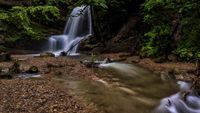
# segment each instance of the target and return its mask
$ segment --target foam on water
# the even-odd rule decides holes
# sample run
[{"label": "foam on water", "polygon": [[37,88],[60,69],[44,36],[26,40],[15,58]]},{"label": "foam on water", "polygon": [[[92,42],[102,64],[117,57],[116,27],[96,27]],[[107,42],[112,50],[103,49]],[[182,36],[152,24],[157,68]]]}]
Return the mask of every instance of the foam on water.
[{"label": "foam on water", "polygon": [[186,82],[180,81],[178,81],[178,83],[180,90],[179,92],[171,96],[165,98],[161,100],[160,105],[155,109],[154,113],[200,113],[200,98],[196,93],[194,90],[187,96],[186,95],[186,99],[183,99],[183,92],[186,91],[190,90],[191,84]]}]

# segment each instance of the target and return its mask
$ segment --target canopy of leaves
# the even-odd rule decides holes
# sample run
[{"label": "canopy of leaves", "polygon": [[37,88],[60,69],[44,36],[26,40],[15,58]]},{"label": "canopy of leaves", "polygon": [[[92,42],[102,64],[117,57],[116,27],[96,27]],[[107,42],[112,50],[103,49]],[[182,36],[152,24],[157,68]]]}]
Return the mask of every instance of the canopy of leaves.
[{"label": "canopy of leaves", "polygon": [[10,11],[1,10],[0,15],[0,19],[1,25],[0,23],[0,28],[4,30],[7,38],[4,40],[9,41],[15,41],[23,37],[28,37],[38,39],[41,34],[41,32],[36,29],[33,28],[34,25],[31,23],[35,22],[33,23],[47,24],[52,22],[59,18],[59,11],[56,7],[52,6],[40,6],[30,7],[16,6],[9,10]]},{"label": "canopy of leaves", "polygon": [[[144,4],[143,3],[144,21],[151,27],[145,35],[146,37],[144,41],[145,42],[143,47],[142,52],[151,53],[151,55],[155,56],[159,54],[163,54],[165,50],[170,48],[170,44],[174,43],[176,48],[175,47],[174,49],[169,51],[173,52],[178,55],[183,60],[189,60],[195,57],[195,53],[200,50],[200,47],[198,43],[200,42],[199,38],[200,26],[200,1],[196,0],[162,0],[164,1],[158,0],[146,0]],[[157,49],[152,50],[157,52],[153,52],[153,53],[151,48],[157,48]],[[175,28],[177,24],[180,28],[176,29]],[[177,41],[176,38],[179,38],[178,37],[182,38]],[[181,36],[177,36],[178,33]]]}]

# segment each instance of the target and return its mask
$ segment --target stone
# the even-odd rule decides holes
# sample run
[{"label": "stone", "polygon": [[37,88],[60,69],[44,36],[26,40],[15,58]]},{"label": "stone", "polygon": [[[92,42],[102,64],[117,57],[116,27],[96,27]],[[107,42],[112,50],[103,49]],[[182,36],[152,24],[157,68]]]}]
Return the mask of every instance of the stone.
[{"label": "stone", "polygon": [[166,81],[168,80],[168,73],[164,71],[160,72],[160,74],[161,80]]},{"label": "stone", "polygon": [[87,61],[89,60],[80,61],[80,63],[84,64],[86,67],[91,68],[98,68],[100,64],[104,64],[113,62],[110,58],[106,58],[102,61]]},{"label": "stone", "polygon": [[13,74],[17,74],[21,72],[20,69],[20,64],[18,62],[14,62],[14,63],[10,69],[9,67],[9,73]]},{"label": "stone", "polygon": [[60,53],[60,56],[67,56],[67,52],[63,51]]}]

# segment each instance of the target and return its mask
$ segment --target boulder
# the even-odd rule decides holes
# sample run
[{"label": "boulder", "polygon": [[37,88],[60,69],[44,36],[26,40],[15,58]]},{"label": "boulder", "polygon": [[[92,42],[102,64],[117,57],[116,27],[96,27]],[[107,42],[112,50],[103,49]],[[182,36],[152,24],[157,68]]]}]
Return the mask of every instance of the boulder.
[{"label": "boulder", "polygon": [[0,62],[7,61],[11,61],[11,57],[10,53],[6,52],[7,53],[0,53]]}]

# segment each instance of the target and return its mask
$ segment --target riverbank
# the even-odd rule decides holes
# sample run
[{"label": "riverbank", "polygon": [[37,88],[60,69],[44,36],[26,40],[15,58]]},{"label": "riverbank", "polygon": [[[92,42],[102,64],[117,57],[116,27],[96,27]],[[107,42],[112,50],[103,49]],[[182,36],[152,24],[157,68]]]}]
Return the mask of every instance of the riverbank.
[{"label": "riverbank", "polygon": [[106,58],[117,59],[125,59],[124,62],[136,65],[146,69],[158,75],[163,79],[170,79],[170,77],[171,77],[177,80],[191,81],[195,76],[196,72],[196,67],[195,63],[187,62],[169,61],[161,63],[157,63],[156,64],[155,59],[149,58],[141,58],[138,56],[131,55],[127,53],[116,53],[112,54],[107,54],[101,55]]},{"label": "riverbank", "polygon": [[[113,82],[112,80],[102,79],[101,80],[97,77],[109,76],[109,74],[104,75],[100,75],[93,70],[94,69],[86,68],[82,63],[81,65],[80,61],[91,57],[76,58],[62,57],[38,57],[38,55],[35,56],[19,55],[12,56],[13,61],[7,62],[1,62],[0,67],[3,69],[11,67],[14,61],[18,61],[20,65],[20,70],[23,71],[29,69],[30,66],[37,66],[42,76],[41,78],[16,78],[8,80],[4,79],[0,79],[0,112],[59,112],[82,113],[90,113],[101,112],[96,106],[91,103],[85,103],[83,99],[75,97],[76,96],[71,95],[69,90],[61,87],[57,87],[57,83],[53,82],[52,78],[60,78],[64,79],[68,77],[86,79],[90,81],[97,81],[108,84],[110,86],[118,86],[117,82]],[[176,75],[176,79],[181,79],[182,76],[184,80],[190,80],[189,74],[195,70],[195,65],[191,63],[171,62],[160,63],[156,63],[151,59],[147,58],[141,59],[137,56],[130,56],[126,54],[122,53],[115,54],[103,54],[99,56],[101,57],[115,59],[124,59],[123,63],[124,62],[134,64],[149,70],[164,78],[167,78],[170,71],[175,69]]]},{"label": "riverbank", "polygon": [[[4,79],[0,79],[0,112],[21,112],[26,113],[30,112],[45,113],[43,112],[54,113],[64,112],[71,113],[94,113],[97,111],[95,106],[86,104],[81,100],[71,95],[68,90],[63,89],[58,87],[52,80],[52,78],[57,77],[64,77],[69,76],[76,77],[89,78],[95,74],[90,73],[89,69],[85,68],[85,67],[80,65],[79,61],[74,59],[70,59],[65,57],[56,57],[58,58],[50,57],[39,57],[25,56],[12,56],[13,60],[16,61],[20,64],[20,70],[22,71],[26,70],[31,66],[37,66],[39,70],[42,77],[38,78],[22,78]],[[14,62],[1,62],[0,65],[1,69],[5,69],[11,67]]]}]

